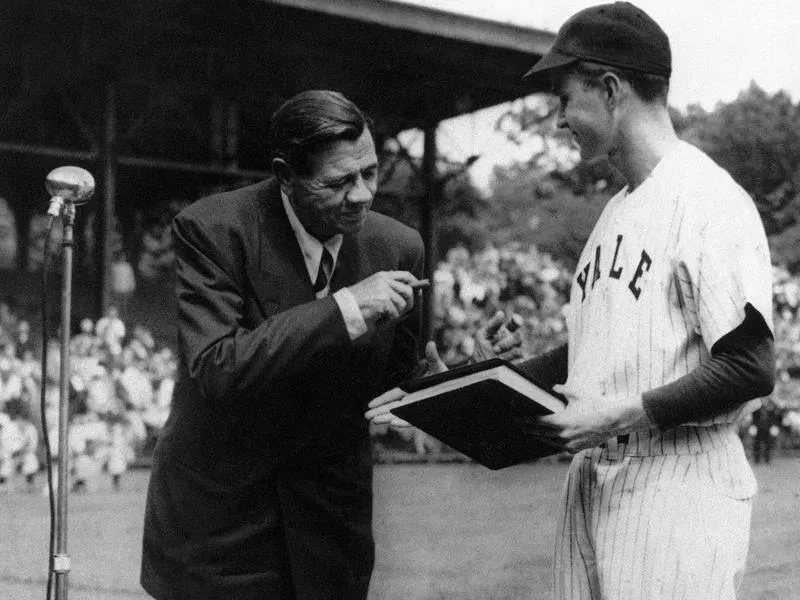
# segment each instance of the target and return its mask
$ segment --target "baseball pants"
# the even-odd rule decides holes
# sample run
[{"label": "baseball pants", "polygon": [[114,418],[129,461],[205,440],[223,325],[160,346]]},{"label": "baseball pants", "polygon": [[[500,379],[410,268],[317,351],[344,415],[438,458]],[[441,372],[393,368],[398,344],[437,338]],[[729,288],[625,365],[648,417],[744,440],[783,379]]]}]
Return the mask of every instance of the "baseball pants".
[{"label": "baseball pants", "polygon": [[[603,447],[583,451],[574,457],[563,492],[554,559],[554,597],[558,600],[675,600],[683,599],[734,600],[744,570],[748,549],[754,479],[749,486],[747,476],[752,476],[739,440],[731,428],[718,427],[711,429],[703,428],[703,436],[683,435],[681,444],[654,443],[640,432],[627,444],[608,443]],[[705,447],[699,448],[696,440],[706,440]],[[739,469],[747,469],[748,473],[738,474]]]}]

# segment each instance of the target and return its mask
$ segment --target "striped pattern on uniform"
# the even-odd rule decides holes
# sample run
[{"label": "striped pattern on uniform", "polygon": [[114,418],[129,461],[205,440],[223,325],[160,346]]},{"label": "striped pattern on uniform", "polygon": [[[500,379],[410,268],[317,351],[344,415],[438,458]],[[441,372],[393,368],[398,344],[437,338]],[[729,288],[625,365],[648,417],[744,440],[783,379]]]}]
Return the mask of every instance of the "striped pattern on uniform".
[{"label": "striped pattern on uniform", "polygon": [[[622,192],[609,201],[583,251],[573,283],[570,302],[566,310],[569,334],[569,377],[566,385],[579,395],[602,396],[610,401],[665,385],[690,372],[709,357],[710,348],[717,340],[743,322],[745,304],[750,301],[772,329],[771,265],[766,236],[752,199],[719,167],[696,148],[681,142],[679,148],[660,162],[650,177],[632,193]],[[755,403],[707,422],[730,422],[755,409]]]},{"label": "striped pattern on uniform", "polygon": [[749,540],[751,500],[729,496],[706,483],[707,478],[713,478],[726,453],[723,449],[696,454],[669,454],[647,457],[626,456],[620,460],[609,459],[599,447],[579,454],[573,461],[563,495],[565,504],[555,552],[555,598],[575,600],[697,600],[733,600],[745,566]]},{"label": "striped pattern on uniform", "polygon": [[[608,202],[581,255],[567,310],[569,338],[569,374],[565,387],[574,395],[614,403],[670,383],[707,361],[714,343],[743,322],[745,304],[752,303],[772,329],[772,273],[766,235],[752,200],[724,171],[697,149],[681,141],[634,191],[623,190]],[[721,416],[663,432],[657,430],[632,432],[623,447],[611,440],[604,446],[576,455],[565,488],[554,567],[555,590],[557,599],[613,599],[702,598],[712,600],[733,599],[746,556],[751,502],[757,486],[736,432],[736,421],[759,405],[757,399]]]}]

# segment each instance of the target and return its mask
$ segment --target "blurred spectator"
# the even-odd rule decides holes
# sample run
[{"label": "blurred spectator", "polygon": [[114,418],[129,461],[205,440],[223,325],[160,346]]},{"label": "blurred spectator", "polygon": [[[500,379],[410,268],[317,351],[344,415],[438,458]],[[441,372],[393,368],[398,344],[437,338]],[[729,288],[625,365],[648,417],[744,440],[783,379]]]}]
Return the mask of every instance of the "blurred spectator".
[{"label": "blurred spectator", "polygon": [[14,365],[12,361],[8,356],[0,355],[0,410],[4,409],[6,403],[14,399],[19,399],[22,395],[23,390],[22,379],[18,373],[13,369]]},{"label": "blurred spectator", "polygon": [[111,265],[111,291],[113,300],[121,309],[123,315],[127,314],[127,307],[136,289],[136,279],[133,267],[127,258],[124,252],[120,252]]},{"label": "blurred spectator", "polygon": [[31,407],[38,406],[41,374],[41,363],[35,358],[33,349],[29,349],[24,351],[20,359],[17,364],[17,372],[21,379],[23,384],[22,399]]},{"label": "blurred spectator", "polygon": [[95,332],[100,344],[113,356],[120,354],[122,350],[122,341],[126,333],[125,323],[119,317],[118,310],[114,305],[108,308],[106,315],[98,320],[95,328]]},{"label": "blurred spectator", "polygon": [[71,470],[73,478],[71,488],[73,492],[84,493],[94,491],[97,486],[97,477],[103,468],[104,462],[107,457],[108,433],[106,424],[94,413],[91,412],[77,415],[71,420],[69,434],[69,445]]},{"label": "blurred spectator", "polygon": [[13,462],[16,470],[24,477],[27,491],[34,492],[35,477],[41,467],[38,456],[39,434],[36,426],[31,419],[31,410],[29,405],[20,399],[9,401],[6,407],[12,424],[17,429],[14,433],[17,438],[13,455]]},{"label": "blurred spectator", "polygon": [[10,298],[2,298],[0,301],[0,345],[4,344],[11,340],[15,337],[17,328],[17,317],[14,311],[15,307],[15,302]]},{"label": "blurred spectator", "polygon": [[105,415],[116,415],[121,413],[123,409],[123,403],[117,394],[115,382],[113,376],[103,364],[97,364],[92,371],[89,379],[86,383],[86,410],[90,413],[100,416]]},{"label": "blurred spectator", "polygon": [[120,386],[122,399],[126,406],[130,407],[138,411],[144,411],[152,405],[153,401],[153,384],[151,379],[143,367],[144,359],[134,356],[127,361],[124,369],[118,379]]},{"label": "blurred spectator", "polygon": [[[144,427],[137,424],[135,420],[135,413],[116,417],[108,421],[109,434],[108,441],[108,455],[107,468],[112,481],[112,486],[115,491],[121,490],[121,477],[127,470],[130,463],[136,458],[136,446],[143,441],[145,433]],[[129,420],[133,416],[133,421]]]},{"label": "blurred spectator", "polygon": [[170,410],[175,382],[175,374],[177,370],[177,365],[174,354],[166,347],[154,354],[151,364],[155,385],[155,392],[152,404],[142,412],[142,422],[154,432],[160,432],[166,422]]},{"label": "blurred spectator", "polygon": [[9,486],[11,477],[15,470],[15,455],[19,452],[22,447],[24,442],[21,434],[16,424],[6,412],[0,412],[0,491],[5,491]]},{"label": "blurred spectator", "polygon": [[27,352],[33,352],[34,344],[31,336],[30,325],[27,320],[22,319],[17,322],[17,331],[15,340],[16,352],[17,358],[21,358]]},{"label": "blurred spectator", "polygon": [[99,345],[99,339],[94,333],[94,324],[90,318],[83,318],[80,323],[80,332],[73,337],[70,342],[70,351],[71,357],[84,357],[93,355]]},{"label": "blurred spectator", "polygon": [[749,429],[749,432],[753,439],[753,455],[754,461],[757,465],[763,460],[764,463],[769,464],[771,460],[773,450],[780,431],[781,415],[779,409],[770,398],[764,398],[761,407],[752,414],[752,423]]}]

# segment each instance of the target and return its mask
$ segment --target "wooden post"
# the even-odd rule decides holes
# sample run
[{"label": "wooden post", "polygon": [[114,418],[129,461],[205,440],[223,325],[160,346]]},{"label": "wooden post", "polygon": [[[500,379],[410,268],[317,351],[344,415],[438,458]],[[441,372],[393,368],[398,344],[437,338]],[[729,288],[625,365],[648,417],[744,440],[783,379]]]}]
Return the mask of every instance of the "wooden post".
[{"label": "wooden post", "polygon": [[431,286],[426,292],[426,300],[422,317],[422,327],[423,343],[433,339],[434,331],[434,325],[433,321],[435,306],[434,280],[433,276],[436,263],[437,235],[435,220],[435,208],[439,201],[437,181],[438,177],[437,166],[437,149],[436,134],[438,123],[433,123],[424,128],[424,143],[422,163],[422,174],[425,193],[425,199],[422,209],[421,232],[425,246],[425,276],[431,280]]},{"label": "wooden post", "polygon": [[101,149],[101,161],[103,173],[103,185],[102,202],[98,207],[94,224],[95,232],[95,260],[97,273],[96,294],[96,310],[98,318],[106,313],[109,306],[111,293],[110,286],[111,246],[112,239],[111,230],[114,220],[116,193],[117,163],[116,151],[117,137],[117,107],[116,84],[112,81],[106,84],[104,130],[103,142]]}]

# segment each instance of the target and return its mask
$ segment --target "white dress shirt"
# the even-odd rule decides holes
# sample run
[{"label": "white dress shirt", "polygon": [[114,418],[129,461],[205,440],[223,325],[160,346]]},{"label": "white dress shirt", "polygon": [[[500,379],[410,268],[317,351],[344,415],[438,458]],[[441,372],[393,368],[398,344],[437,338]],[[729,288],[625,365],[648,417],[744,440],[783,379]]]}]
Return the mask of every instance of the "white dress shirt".
[{"label": "white dress shirt", "polygon": [[[329,295],[331,278],[337,264],[338,254],[342,244],[343,234],[338,234],[327,240],[324,244],[308,233],[300,222],[286,194],[281,190],[281,195],[284,207],[302,252],[310,281],[315,283],[320,264],[324,245],[330,253],[333,259],[333,265],[330,273],[326,273],[328,281],[327,286],[316,294],[317,298],[323,298]],[[333,298],[337,303],[344,319],[351,341],[367,332],[367,325],[355,298],[349,287],[344,287],[333,294]]]}]

